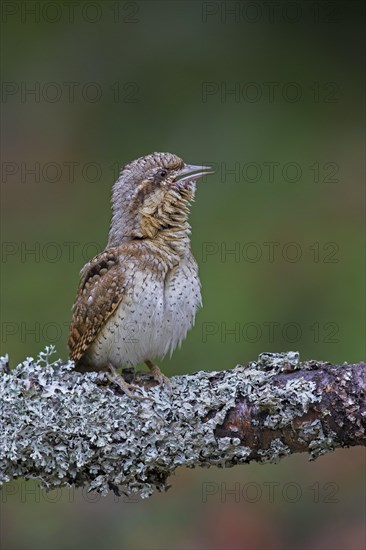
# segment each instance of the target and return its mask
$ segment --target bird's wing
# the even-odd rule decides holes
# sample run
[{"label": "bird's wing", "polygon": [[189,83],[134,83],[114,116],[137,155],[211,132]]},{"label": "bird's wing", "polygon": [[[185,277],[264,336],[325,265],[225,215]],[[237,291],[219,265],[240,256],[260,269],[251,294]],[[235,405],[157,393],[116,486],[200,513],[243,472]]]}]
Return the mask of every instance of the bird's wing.
[{"label": "bird's wing", "polygon": [[119,266],[119,256],[117,248],[111,248],[99,254],[85,266],[81,272],[81,278],[77,298],[73,307],[73,313],[68,340],[68,345],[70,352],[70,358],[77,361],[82,357],[86,350],[95,339],[98,333],[123,299],[125,294],[125,273]]}]

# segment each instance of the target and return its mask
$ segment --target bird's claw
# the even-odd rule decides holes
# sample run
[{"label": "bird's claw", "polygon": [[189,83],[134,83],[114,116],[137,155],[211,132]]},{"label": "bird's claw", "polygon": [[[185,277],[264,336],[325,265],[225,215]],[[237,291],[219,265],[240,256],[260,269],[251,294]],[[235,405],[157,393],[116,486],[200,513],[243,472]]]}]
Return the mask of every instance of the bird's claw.
[{"label": "bird's claw", "polygon": [[137,391],[141,393],[142,388],[136,385],[126,382],[124,378],[117,371],[113,366],[114,365],[109,365],[109,369],[111,373],[107,375],[110,381],[118,385],[127,396],[133,399],[141,401],[146,400],[154,401],[153,398],[145,395],[139,395],[133,392]]},{"label": "bird's claw", "polygon": [[168,391],[170,396],[172,395],[173,391],[173,389],[171,381],[168,377],[164,375],[158,366],[154,364],[150,361],[145,362],[149,369],[152,376],[153,376],[154,380],[156,380],[160,386],[165,387]]}]

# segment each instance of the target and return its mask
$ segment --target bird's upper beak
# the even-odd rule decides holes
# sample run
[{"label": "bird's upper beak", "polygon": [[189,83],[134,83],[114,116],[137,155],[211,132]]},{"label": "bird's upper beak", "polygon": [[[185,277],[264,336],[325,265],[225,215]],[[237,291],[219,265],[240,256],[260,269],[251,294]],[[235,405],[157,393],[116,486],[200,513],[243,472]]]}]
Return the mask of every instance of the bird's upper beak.
[{"label": "bird's upper beak", "polygon": [[179,184],[187,180],[194,181],[203,176],[214,173],[212,167],[206,166],[186,165],[178,171],[174,180],[175,182]]}]

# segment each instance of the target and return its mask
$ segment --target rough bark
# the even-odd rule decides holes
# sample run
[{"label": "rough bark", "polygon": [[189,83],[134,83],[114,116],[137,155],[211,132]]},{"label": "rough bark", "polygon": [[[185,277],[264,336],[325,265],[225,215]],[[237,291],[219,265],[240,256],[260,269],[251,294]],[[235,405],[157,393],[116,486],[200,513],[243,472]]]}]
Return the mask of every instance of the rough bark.
[{"label": "rough bark", "polygon": [[[336,448],[366,444],[365,363],[335,365],[318,361],[300,362],[297,352],[281,354],[261,354],[257,362],[220,372],[201,372],[172,378],[173,392],[155,385],[147,374],[138,374],[135,383],[141,384],[141,391],[154,399],[139,401],[130,399],[102,373],[81,374],[73,370],[73,363],[50,362],[49,357],[53,350],[49,347],[36,361],[29,359],[12,371],[8,370],[5,357],[1,361],[0,392],[1,400],[0,483],[20,478],[37,478],[49,489],[67,485],[82,486],[105,493],[110,489],[128,494],[138,492],[148,497],[154,489],[166,490],[168,477],[179,466],[212,466],[227,467],[252,461],[273,463],[292,453],[308,452],[312,460]],[[130,381],[132,373],[126,369],[125,378]]]}]

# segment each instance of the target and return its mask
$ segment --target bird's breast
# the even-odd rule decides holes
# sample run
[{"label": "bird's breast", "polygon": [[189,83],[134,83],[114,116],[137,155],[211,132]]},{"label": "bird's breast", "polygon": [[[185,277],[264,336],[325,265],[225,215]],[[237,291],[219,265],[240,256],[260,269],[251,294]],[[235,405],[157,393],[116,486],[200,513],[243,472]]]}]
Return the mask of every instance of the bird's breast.
[{"label": "bird's breast", "polygon": [[110,360],[116,368],[128,366],[134,366],[145,361],[163,357],[168,353],[172,353],[185,337],[189,329],[193,326],[196,312],[201,305],[200,285],[196,264],[192,257],[165,272],[135,270],[126,287],[126,295],[114,313],[107,321],[88,351],[88,360],[95,368],[103,368]]}]

